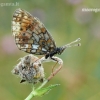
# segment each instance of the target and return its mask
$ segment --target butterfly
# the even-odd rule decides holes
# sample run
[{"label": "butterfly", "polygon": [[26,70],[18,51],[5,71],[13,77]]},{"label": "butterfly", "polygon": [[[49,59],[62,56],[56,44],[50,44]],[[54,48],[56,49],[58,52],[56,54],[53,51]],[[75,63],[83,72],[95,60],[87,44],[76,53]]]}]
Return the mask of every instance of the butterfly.
[{"label": "butterfly", "polygon": [[[15,40],[17,47],[21,50],[31,54],[41,55],[45,55],[46,60],[48,57],[53,58],[51,57],[55,55],[56,54],[61,54],[67,47],[71,47],[72,44],[76,42],[80,41],[80,38],[79,38],[76,40],[68,44],[61,47],[57,47],[55,42],[48,30],[46,29],[44,25],[38,18],[34,17],[29,13],[26,11],[19,8],[19,9],[16,10],[13,15],[12,26],[12,32],[15,38]],[[79,42],[78,44],[74,45],[75,46],[80,46]]]}]

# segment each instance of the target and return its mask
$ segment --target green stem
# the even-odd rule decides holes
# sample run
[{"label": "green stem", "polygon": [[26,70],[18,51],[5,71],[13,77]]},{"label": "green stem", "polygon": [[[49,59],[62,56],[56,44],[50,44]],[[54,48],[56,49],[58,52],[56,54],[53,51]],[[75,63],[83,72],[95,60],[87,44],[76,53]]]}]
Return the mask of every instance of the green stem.
[{"label": "green stem", "polygon": [[41,89],[48,81],[49,80],[45,80],[38,88],[37,90]]},{"label": "green stem", "polygon": [[31,100],[31,98],[36,96],[37,94],[37,92],[36,91],[42,88],[48,81],[49,80],[45,80],[40,86],[41,87],[39,87],[35,90],[33,89],[32,91],[25,100]]}]

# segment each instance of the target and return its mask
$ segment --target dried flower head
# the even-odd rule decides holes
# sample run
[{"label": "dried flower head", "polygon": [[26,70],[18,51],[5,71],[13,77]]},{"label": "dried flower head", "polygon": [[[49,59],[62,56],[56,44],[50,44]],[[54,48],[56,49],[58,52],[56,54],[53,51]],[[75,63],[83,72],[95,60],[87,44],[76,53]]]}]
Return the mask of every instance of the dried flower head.
[{"label": "dried flower head", "polygon": [[21,58],[20,62],[16,65],[12,71],[13,74],[18,75],[21,79],[20,83],[22,83],[26,81],[29,83],[31,83],[35,84],[39,82],[43,82],[44,80],[44,75],[45,77],[44,73],[44,69],[40,61],[38,60],[39,58],[31,54],[26,56],[25,56],[22,58]]}]

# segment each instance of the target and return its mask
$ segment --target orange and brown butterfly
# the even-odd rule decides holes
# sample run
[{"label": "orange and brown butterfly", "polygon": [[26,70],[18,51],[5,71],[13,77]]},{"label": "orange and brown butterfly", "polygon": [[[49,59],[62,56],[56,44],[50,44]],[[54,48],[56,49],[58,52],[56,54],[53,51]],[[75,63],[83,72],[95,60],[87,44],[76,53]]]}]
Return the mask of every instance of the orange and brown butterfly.
[{"label": "orange and brown butterfly", "polygon": [[[42,55],[46,55],[45,58],[51,57],[51,59],[53,55],[57,54],[61,54],[63,51],[64,50],[69,46],[70,46],[70,44],[60,47],[56,47],[55,41],[54,41],[52,37],[43,24],[38,18],[34,17],[29,13],[26,11],[19,8],[19,9],[16,10],[13,15],[12,26],[12,31],[15,38],[15,40],[17,47],[21,50],[31,54]],[[79,41],[79,39],[75,41],[72,43]]]}]

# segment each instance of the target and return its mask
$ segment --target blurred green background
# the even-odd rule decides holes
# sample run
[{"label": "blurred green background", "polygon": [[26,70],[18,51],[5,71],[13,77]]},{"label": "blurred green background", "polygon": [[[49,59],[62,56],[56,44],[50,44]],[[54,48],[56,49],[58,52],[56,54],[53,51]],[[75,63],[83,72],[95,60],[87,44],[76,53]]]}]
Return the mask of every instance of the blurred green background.
[{"label": "blurred green background", "polygon": [[[99,8],[100,10],[100,1],[98,0],[17,0],[17,6],[3,6],[2,2],[3,3],[12,3],[16,4],[16,0],[0,0],[0,100],[24,100],[31,91],[32,89],[32,85],[25,83],[27,84],[20,84],[20,78],[15,77],[17,76],[12,75],[11,71],[13,68],[18,62],[17,60],[21,57],[22,57],[28,54],[18,50],[15,43],[14,38],[12,35],[11,28],[11,22],[13,13],[17,8],[21,8],[26,10],[32,14],[33,15],[39,18],[45,25],[48,30],[49,30],[53,37],[56,42],[57,46],[61,46],[74,40],[75,40],[80,37],[81,39],[82,46],[80,47],[75,47],[69,48],[61,55],[56,55],[63,59],[64,63],[64,65],[62,69],[47,85],[52,84],[57,84],[55,83],[62,84],[48,93],[48,94],[41,97],[36,97],[31,100],[100,100],[100,12],[94,13],[96,12],[84,12],[83,13],[82,8]],[[44,64],[45,72],[46,73],[46,77],[51,73],[51,69],[54,64],[49,62]]]}]

